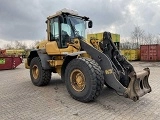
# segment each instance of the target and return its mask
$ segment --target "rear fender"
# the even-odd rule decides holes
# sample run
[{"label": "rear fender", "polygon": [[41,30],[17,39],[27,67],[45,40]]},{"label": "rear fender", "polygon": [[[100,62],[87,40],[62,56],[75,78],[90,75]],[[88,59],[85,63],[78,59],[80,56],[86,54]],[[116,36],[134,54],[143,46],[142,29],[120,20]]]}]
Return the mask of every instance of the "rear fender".
[{"label": "rear fender", "polygon": [[33,50],[32,52],[31,50],[29,57],[28,55],[27,62],[28,66],[30,66],[31,60],[35,57],[39,57],[40,58],[43,69],[51,69],[51,68],[48,62],[46,61],[51,59],[51,58],[49,55],[48,56],[44,50]]}]

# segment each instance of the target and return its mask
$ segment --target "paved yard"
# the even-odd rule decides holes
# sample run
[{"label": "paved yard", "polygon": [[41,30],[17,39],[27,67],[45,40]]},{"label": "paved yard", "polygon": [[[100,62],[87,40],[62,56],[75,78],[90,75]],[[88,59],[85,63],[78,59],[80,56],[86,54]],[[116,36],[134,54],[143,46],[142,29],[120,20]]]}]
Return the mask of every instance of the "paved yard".
[{"label": "paved yard", "polygon": [[139,101],[135,102],[132,101],[116,94],[114,90],[111,90],[106,87],[105,86],[102,93],[95,102],[87,103],[82,103],[75,100],[71,98],[67,91],[65,86],[62,82],[57,74],[53,74],[51,83],[47,86],[43,87],[37,87],[32,84],[30,78],[29,74],[29,70],[24,69],[24,65],[22,64],[16,68],[18,69],[12,70],[0,71],[0,120],[91,120],[89,119],[96,120],[160,120],[160,63],[156,63],[132,62],[135,67],[137,71],[145,67],[149,66],[151,70],[150,80],[150,84],[152,88],[152,92],[142,97]]}]

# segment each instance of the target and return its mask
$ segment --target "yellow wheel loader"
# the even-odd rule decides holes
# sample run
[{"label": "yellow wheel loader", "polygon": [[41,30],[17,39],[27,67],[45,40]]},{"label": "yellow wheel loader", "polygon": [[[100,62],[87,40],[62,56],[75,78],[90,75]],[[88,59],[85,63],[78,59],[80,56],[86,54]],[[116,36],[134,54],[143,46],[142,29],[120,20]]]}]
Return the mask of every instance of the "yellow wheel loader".
[{"label": "yellow wheel loader", "polygon": [[75,99],[82,102],[87,102],[92,101],[97,98],[100,94],[103,88],[104,84],[120,93],[124,95],[124,97],[132,99],[133,101],[137,101],[139,98],[147,93],[151,92],[151,88],[148,82],[150,72],[149,68],[146,68],[140,72],[136,73],[132,65],[122,56],[120,54],[118,50],[112,41],[110,32],[104,32],[103,37],[101,41],[97,41],[93,39],[88,42],[85,39],[85,32],[86,26],[91,29],[92,25],[92,21],[88,17],[84,16],[80,16],[73,10],[64,9],[59,11],[54,15],[48,17],[46,22],[47,24],[47,32],[48,40],[44,41],[37,46],[37,49],[31,51],[25,63],[26,68],[30,69],[30,76],[32,81],[34,85],[38,86],[42,86],[47,85],[50,81],[51,77],[51,73],[58,73],[62,79],[65,83],[68,91],[71,96]]}]

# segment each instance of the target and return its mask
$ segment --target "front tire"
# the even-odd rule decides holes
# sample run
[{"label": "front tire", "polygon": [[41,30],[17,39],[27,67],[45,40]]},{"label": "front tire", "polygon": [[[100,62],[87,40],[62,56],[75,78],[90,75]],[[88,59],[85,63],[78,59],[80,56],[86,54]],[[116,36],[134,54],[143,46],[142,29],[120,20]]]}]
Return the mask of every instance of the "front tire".
[{"label": "front tire", "polygon": [[83,102],[87,102],[92,101],[99,96],[102,90],[104,83],[104,77],[102,71],[100,67],[94,60],[87,58],[76,58],[78,59],[74,59],[69,63],[68,64],[65,71],[65,81],[67,89],[69,93],[72,97],[73,98],[79,101]]},{"label": "front tire", "polygon": [[41,61],[39,57],[36,57],[32,59],[30,65],[30,75],[32,83],[36,86],[43,86],[48,85],[49,81],[50,83],[51,77],[51,71],[49,70],[45,70],[42,68]]}]

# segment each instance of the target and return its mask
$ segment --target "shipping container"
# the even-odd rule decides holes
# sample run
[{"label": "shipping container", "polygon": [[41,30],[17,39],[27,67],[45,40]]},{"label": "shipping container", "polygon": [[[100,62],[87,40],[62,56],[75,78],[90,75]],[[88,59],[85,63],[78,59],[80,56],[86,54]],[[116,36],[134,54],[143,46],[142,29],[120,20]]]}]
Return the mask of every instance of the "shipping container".
[{"label": "shipping container", "polygon": [[121,55],[126,56],[124,57],[128,60],[130,60],[130,54],[129,50],[120,50]]},{"label": "shipping container", "polygon": [[140,60],[143,61],[148,61],[149,60],[149,56],[148,51],[149,45],[141,45],[140,48]]},{"label": "shipping container", "polygon": [[160,59],[160,45],[156,44],[157,45],[149,45],[149,61],[159,61]]},{"label": "shipping container", "polygon": [[160,61],[160,44],[154,44],[152,45],[141,45],[140,48],[140,57],[142,61]]},{"label": "shipping container", "polygon": [[[92,39],[93,38],[99,41],[100,43],[103,39],[103,33],[105,32],[101,32],[101,33],[87,34],[87,40],[89,43],[90,39]],[[120,35],[119,34],[115,34],[111,33],[112,41],[113,41],[115,45],[118,49],[119,51],[120,43]]]},{"label": "shipping container", "polygon": [[130,60],[132,61],[136,60],[140,60],[140,50],[138,49],[132,49],[134,50],[130,50],[130,56],[131,56]]},{"label": "shipping container", "polygon": [[[103,37],[103,33],[105,32],[101,32],[101,33],[87,34],[87,40],[91,40],[89,39],[94,38],[100,41],[102,41]],[[112,41],[115,42],[120,42],[120,34],[115,34],[111,33]]]},{"label": "shipping container", "polygon": [[127,60],[132,61],[139,60],[140,58],[140,50],[138,49],[131,49],[127,50],[122,50],[120,51],[122,55],[124,55],[125,56]]}]

